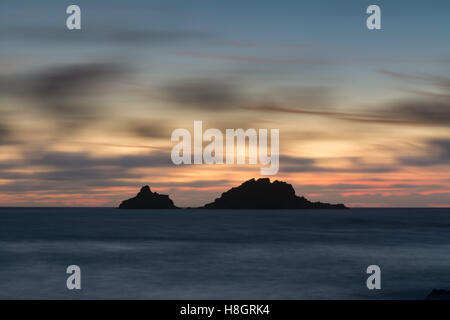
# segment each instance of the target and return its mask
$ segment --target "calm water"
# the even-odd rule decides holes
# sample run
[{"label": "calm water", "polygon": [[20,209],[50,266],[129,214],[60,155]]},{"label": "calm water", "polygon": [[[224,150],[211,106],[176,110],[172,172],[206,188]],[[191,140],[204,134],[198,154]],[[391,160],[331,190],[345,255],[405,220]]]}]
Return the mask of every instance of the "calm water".
[{"label": "calm water", "polygon": [[[434,288],[450,288],[450,209],[354,209],[346,211],[200,211],[196,210],[154,211],[134,211],[103,208],[14,208],[1,208],[0,213],[0,298],[65,299],[81,298],[160,299],[326,299],[395,298],[422,299]],[[72,264],[80,265],[82,272],[82,291],[70,291],[66,289],[66,267]],[[382,289],[369,291],[366,287],[366,267],[373,263],[382,268]]]}]

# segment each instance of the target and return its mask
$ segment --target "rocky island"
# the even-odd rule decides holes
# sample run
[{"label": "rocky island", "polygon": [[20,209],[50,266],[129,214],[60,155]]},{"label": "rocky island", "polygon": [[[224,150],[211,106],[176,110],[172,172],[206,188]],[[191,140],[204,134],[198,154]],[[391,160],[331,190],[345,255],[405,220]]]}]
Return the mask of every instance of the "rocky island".
[{"label": "rocky island", "polygon": [[[348,209],[342,204],[331,204],[319,202],[312,202],[303,197],[297,196],[293,187],[288,183],[276,180],[272,182],[267,178],[262,178],[257,180],[253,179],[247,181],[223,193],[220,198],[197,209]],[[173,202],[168,195],[162,195],[151,191],[148,186],[144,186],[137,195],[136,197],[123,201],[118,208],[123,209],[175,209]]]},{"label": "rocky island", "polygon": [[127,200],[123,200],[118,209],[175,209],[177,208],[169,197],[168,195],[164,195],[156,193],[151,191],[149,186],[144,186],[136,196]]},{"label": "rocky island", "polygon": [[239,186],[231,189],[223,193],[220,198],[217,198],[214,202],[207,204],[201,208],[208,209],[347,209],[343,204],[331,204],[319,202],[311,202],[305,198],[297,196],[293,187],[288,183],[276,180],[271,183],[269,178],[262,178],[257,180],[253,179],[246,181]]}]

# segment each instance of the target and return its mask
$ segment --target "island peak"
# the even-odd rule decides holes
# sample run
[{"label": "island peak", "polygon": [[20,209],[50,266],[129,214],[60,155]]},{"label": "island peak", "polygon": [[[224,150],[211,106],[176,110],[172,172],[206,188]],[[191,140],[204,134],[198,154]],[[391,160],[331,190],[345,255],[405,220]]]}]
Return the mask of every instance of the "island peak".
[{"label": "island peak", "polygon": [[176,209],[176,207],[171,199],[166,195],[160,194],[156,192],[152,192],[149,186],[145,184],[140,190],[138,194],[134,197],[124,201],[120,204],[119,209]]}]

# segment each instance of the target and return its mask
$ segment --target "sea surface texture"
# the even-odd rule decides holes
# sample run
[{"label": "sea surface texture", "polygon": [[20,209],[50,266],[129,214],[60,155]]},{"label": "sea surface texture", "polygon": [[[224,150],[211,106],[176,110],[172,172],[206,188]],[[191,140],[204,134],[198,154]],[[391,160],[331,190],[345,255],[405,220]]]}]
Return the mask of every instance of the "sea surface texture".
[{"label": "sea surface texture", "polygon": [[[450,209],[371,209],[329,210],[245,210],[122,210],[107,208],[0,208],[0,299],[283,299],[422,299],[434,288],[450,289]],[[81,290],[68,290],[66,285],[68,265],[78,265],[81,269]],[[381,269],[381,290],[368,290],[366,269],[369,265],[378,265]]]}]

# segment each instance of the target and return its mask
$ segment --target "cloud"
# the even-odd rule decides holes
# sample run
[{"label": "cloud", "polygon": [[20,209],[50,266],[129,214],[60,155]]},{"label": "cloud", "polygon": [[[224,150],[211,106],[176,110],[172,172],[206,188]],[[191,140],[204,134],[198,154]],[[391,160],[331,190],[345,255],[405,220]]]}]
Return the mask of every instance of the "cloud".
[{"label": "cloud", "polygon": [[413,124],[438,125],[446,126],[450,125],[450,101],[445,102],[441,102],[437,100],[429,99],[427,100],[406,100],[398,102],[386,107],[380,112],[385,114],[386,117],[390,115],[393,119],[403,119],[408,122]]},{"label": "cloud", "polygon": [[402,99],[404,100],[392,102],[374,110],[372,113],[363,113],[341,112],[324,109],[315,108],[314,110],[298,108],[289,108],[275,104],[246,106],[241,108],[248,110],[276,113],[283,113],[305,115],[320,116],[345,121],[363,123],[367,123],[391,125],[425,125],[446,126],[450,125],[450,102],[444,102],[434,99],[411,100],[407,99]]},{"label": "cloud", "polygon": [[[148,168],[165,167],[173,165],[170,157],[170,153],[166,151],[150,152],[144,154],[115,156],[93,156],[85,152],[60,152],[40,150],[29,150],[23,153],[22,160],[16,160],[0,161],[0,168],[6,169],[10,172],[26,167],[37,169],[29,173],[21,173],[16,176],[17,178],[30,177],[52,177],[59,179],[64,176],[72,178],[79,179],[83,172],[89,173],[86,177],[95,179],[98,175],[94,173],[97,171],[107,170],[113,176],[118,175],[123,178],[127,178],[130,170],[138,168]],[[36,173],[45,168],[45,173]],[[67,173],[74,173],[72,176]]]},{"label": "cloud", "polygon": [[450,139],[434,139],[429,141],[428,141],[424,151],[425,151],[425,154],[420,156],[407,156],[399,157],[399,162],[405,165],[414,166],[422,166],[445,165],[450,165]]},{"label": "cloud", "polygon": [[319,65],[330,64],[331,62],[327,60],[321,59],[294,59],[276,58],[272,58],[249,56],[225,55],[185,51],[174,51],[170,53],[175,55],[192,57],[208,59],[221,60],[225,60],[241,62],[269,63],[282,64],[296,64]]},{"label": "cloud", "polygon": [[387,70],[381,69],[376,71],[389,77],[393,78],[406,81],[431,85],[442,88],[442,89],[446,90],[450,89],[450,78],[439,76],[434,75],[412,74],[408,74]]},{"label": "cloud", "polygon": [[384,64],[401,63],[403,64],[408,63],[412,64],[429,63],[448,64],[448,59],[434,59],[430,60],[422,59],[411,59],[381,58],[369,57],[365,58],[344,56],[324,59],[322,58],[279,58],[255,56],[251,56],[233,55],[210,53],[190,51],[172,51],[171,53],[175,55],[199,58],[204,59],[220,60],[242,62],[260,63],[269,64],[267,63],[276,64],[299,65],[314,65],[318,66],[341,65],[345,64],[352,65],[364,65],[386,63]]},{"label": "cloud", "polygon": [[0,122],[0,145],[3,145],[10,144],[12,139],[12,134],[8,127],[4,124],[5,123]]},{"label": "cloud", "polygon": [[97,89],[110,79],[123,73],[123,69],[116,65],[104,63],[89,63],[91,64],[73,65],[69,65],[44,71],[34,76],[34,80],[31,89],[31,95],[37,98],[42,102],[44,107],[53,113],[60,113],[64,115],[73,115],[82,112],[76,102],[70,100],[75,100],[82,99],[84,94],[97,94]]},{"label": "cloud", "polygon": [[240,101],[240,95],[237,82],[209,78],[203,79],[188,79],[169,84],[163,88],[167,98],[172,101],[180,105],[214,111],[231,108],[236,102]]},{"label": "cloud", "polygon": [[0,78],[1,94],[21,99],[30,99],[31,108],[56,121],[60,134],[70,132],[98,119],[100,115],[102,90],[114,80],[123,76],[127,70],[126,66],[110,63],[87,63],[67,65],[45,69],[35,73],[4,77]]},{"label": "cloud", "polygon": [[240,181],[237,182],[233,180],[221,179],[219,180],[197,180],[178,182],[156,182],[152,183],[152,187],[156,187],[156,188],[160,187],[181,188],[192,188],[196,189],[209,188],[221,188],[221,187],[225,188],[229,186],[233,186],[237,183],[240,183]]},{"label": "cloud", "polygon": [[[173,165],[168,152],[150,152],[145,154],[117,156],[93,156],[85,152],[62,152],[29,150],[20,160],[7,160],[0,161],[0,176],[4,179],[13,180],[8,183],[0,184],[0,190],[4,193],[31,192],[44,192],[49,189],[58,193],[65,192],[87,192],[86,188],[101,187],[136,186],[136,181],[142,179],[142,174],[136,173],[133,169],[147,169],[168,167]],[[23,168],[28,168],[28,171],[23,171]]]},{"label": "cloud", "polygon": [[49,166],[49,168],[66,170],[70,168],[76,169],[85,168],[110,167],[114,167],[119,170],[127,170],[135,168],[143,168],[162,167],[172,165],[170,154],[166,152],[154,152],[138,155],[112,156],[96,157],[84,152],[44,152],[34,152],[27,154],[28,164],[36,166]]},{"label": "cloud", "polygon": [[294,86],[285,86],[278,88],[274,88],[272,96],[276,97],[277,101],[281,101],[286,104],[293,105],[303,108],[321,108],[326,112],[326,108],[331,107],[335,102],[337,98],[334,87],[315,85],[296,85]]},{"label": "cloud", "polygon": [[289,156],[280,156],[280,172],[288,173],[309,172],[318,172],[341,173],[378,173],[393,172],[397,170],[396,164],[387,164],[367,163],[362,158],[354,157],[343,158],[339,160],[346,160],[349,164],[345,167],[333,167],[321,165],[318,160],[310,158],[295,157]]},{"label": "cloud", "polygon": [[111,41],[116,42],[127,44],[133,43],[134,44],[146,44],[144,45],[159,44],[173,42],[178,42],[183,40],[198,39],[207,39],[211,37],[209,33],[189,31],[173,30],[124,30],[120,29],[113,33],[111,33],[105,38]]},{"label": "cloud", "polygon": [[407,192],[403,193],[387,192],[369,192],[365,193],[352,193],[346,194],[344,193],[340,196],[331,196],[330,199],[335,202],[342,202],[349,206],[368,207],[398,207],[409,208],[432,207],[436,207],[444,205],[450,205],[450,192],[444,193],[438,193],[440,192],[426,194],[418,192]]},{"label": "cloud", "polygon": [[[390,182],[386,182],[385,184],[368,184],[356,183],[352,184],[344,183],[320,184],[300,184],[294,186],[298,194],[309,195],[307,194],[317,195],[317,197],[334,198],[340,195],[346,195],[359,196],[371,194],[373,198],[370,202],[375,202],[383,203],[382,197],[388,195],[401,195],[407,194],[414,195],[422,193],[423,194],[427,194],[440,193],[441,190],[448,190],[448,185],[444,184],[423,184],[418,181],[414,183],[408,184],[394,184]],[[341,202],[349,201],[341,198]]]},{"label": "cloud", "polygon": [[[4,111],[0,110],[0,146],[14,145],[19,143],[23,143],[24,138],[19,131],[13,125],[12,117],[10,117],[9,113]],[[0,107],[1,109],[1,104]]]},{"label": "cloud", "polygon": [[411,124],[410,121],[399,119],[395,119],[383,118],[375,115],[356,113],[347,113],[328,110],[321,110],[317,108],[313,110],[297,108],[290,108],[281,106],[272,103],[268,105],[245,106],[241,108],[248,110],[261,111],[277,113],[283,113],[304,115],[321,116],[335,119],[339,120],[357,122],[365,123],[386,124]]},{"label": "cloud", "polygon": [[413,75],[384,70],[378,70],[378,72],[395,78],[429,85],[440,90],[430,92],[416,89],[408,91],[414,95],[421,94],[421,98],[411,97],[388,101],[370,109],[370,111],[351,111],[343,112],[331,109],[333,104],[337,97],[333,93],[331,88],[323,87],[306,87],[284,88],[272,90],[276,93],[272,95],[272,101],[265,101],[249,103],[244,101],[247,105],[240,106],[242,109],[263,112],[293,114],[324,117],[342,121],[369,124],[423,126],[450,126],[450,101],[448,93],[450,86],[450,78],[433,75]]},{"label": "cloud", "polygon": [[105,63],[87,63],[89,64],[71,65],[67,65],[62,67],[50,69],[40,73],[35,76],[34,92],[37,97],[48,98],[49,95],[61,97],[83,93],[87,89],[96,84],[120,73],[123,69],[116,65]]},{"label": "cloud", "polygon": [[146,46],[151,45],[158,45],[195,39],[209,39],[213,37],[210,33],[184,30],[170,29],[129,28],[125,28],[121,25],[115,28],[114,24],[109,24],[107,28],[96,28],[92,25],[88,32],[71,32],[63,28],[39,27],[34,26],[25,28],[20,26],[13,26],[7,29],[5,28],[0,29],[0,36],[4,39],[14,38],[19,39],[24,39],[28,41],[54,43],[79,44],[83,43],[90,44],[107,44],[128,46],[129,45],[137,46],[142,45]]},{"label": "cloud", "polygon": [[327,47],[323,45],[313,44],[301,44],[297,43],[293,44],[283,44],[259,43],[239,41],[227,41],[223,40],[221,41],[217,41],[218,44],[226,46],[238,47],[251,48],[277,48],[286,49],[284,48],[291,49],[322,49],[327,48]]},{"label": "cloud", "polygon": [[170,127],[170,122],[166,119],[158,119],[160,120],[150,119],[145,120],[139,119],[135,119],[128,122],[123,129],[126,132],[138,137],[147,138],[154,138],[158,139],[160,138],[169,139],[171,135],[173,128]]}]

